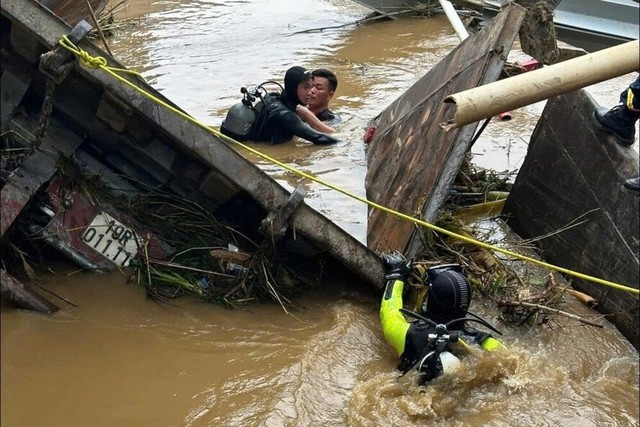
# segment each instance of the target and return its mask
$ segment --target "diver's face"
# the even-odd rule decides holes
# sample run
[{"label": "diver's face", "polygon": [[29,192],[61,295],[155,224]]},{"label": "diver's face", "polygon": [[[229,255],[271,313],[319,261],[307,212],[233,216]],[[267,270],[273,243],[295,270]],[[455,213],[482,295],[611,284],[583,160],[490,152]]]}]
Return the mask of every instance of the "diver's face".
[{"label": "diver's face", "polygon": [[299,83],[297,89],[297,96],[300,103],[306,105],[308,101],[309,92],[310,92],[313,86],[313,81],[309,78]]}]

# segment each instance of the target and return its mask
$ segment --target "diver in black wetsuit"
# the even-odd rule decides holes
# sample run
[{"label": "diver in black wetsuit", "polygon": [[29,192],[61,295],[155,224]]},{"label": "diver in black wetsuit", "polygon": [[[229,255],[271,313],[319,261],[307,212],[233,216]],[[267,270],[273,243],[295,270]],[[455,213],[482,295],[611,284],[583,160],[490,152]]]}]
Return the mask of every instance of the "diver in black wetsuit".
[{"label": "diver in black wetsuit", "polygon": [[295,136],[302,138],[316,144],[332,144],[340,141],[329,135],[316,131],[302,121],[296,113],[296,106],[305,104],[300,99],[299,93],[306,94],[311,84],[311,74],[301,66],[295,66],[286,71],[284,82],[284,90],[282,94],[273,93],[268,95],[260,107],[259,116],[259,128],[254,140],[261,141],[267,141],[273,144],[278,144],[289,140]]}]

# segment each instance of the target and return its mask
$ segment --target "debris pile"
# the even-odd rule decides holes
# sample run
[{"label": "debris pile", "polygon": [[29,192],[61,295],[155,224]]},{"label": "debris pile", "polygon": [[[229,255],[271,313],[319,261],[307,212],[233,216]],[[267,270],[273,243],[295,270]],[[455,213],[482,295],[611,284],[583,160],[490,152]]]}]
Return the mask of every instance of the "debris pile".
[{"label": "debris pile", "polygon": [[[571,295],[589,307],[597,305],[596,300],[585,294],[574,290],[556,273],[550,273],[545,269],[472,244],[432,231],[426,231],[423,237],[425,249],[420,258],[424,269],[443,263],[457,263],[463,266],[474,288],[485,297],[494,302],[501,310],[501,319],[508,323],[520,325],[527,323],[553,325],[554,315],[563,315],[593,326],[602,327],[600,323],[560,310],[566,302],[566,294]],[[490,170],[475,170],[467,162],[459,173],[454,188],[467,191],[454,191],[445,203],[436,225],[441,228],[471,239],[478,240],[535,258],[539,258],[536,254],[534,242],[522,240],[510,231],[499,214],[511,186],[507,177]]]}]

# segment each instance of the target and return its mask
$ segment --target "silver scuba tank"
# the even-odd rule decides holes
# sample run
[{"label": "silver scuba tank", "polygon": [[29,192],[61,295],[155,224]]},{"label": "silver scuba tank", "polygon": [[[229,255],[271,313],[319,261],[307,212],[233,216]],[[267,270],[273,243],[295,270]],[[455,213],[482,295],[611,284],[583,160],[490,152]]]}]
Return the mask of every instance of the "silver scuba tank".
[{"label": "silver scuba tank", "polygon": [[256,122],[257,114],[256,110],[252,107],[251,103],[243,99],[242,101],[232,106],[228,111],[225,119],[222,123],[220,129],[222,133],[239,141],[246,141],[252,137],[253,126]]},{"label": "silver scuba tank", "polygon": [[458,357],[447,351],[443,351],[440,355],[440,360],[443,370],[443,374],[447,374],[452,372],[457,369],[461,365],[461,361]]},{"label": "silver scuba tank", "polygon": [[[461,362],[459,358],[448,351],[443,351],[436,355],[436,351],[431,351],[418,362],[416,368],[421,374],[419,381],[420,385],[424,384],[425,382],[430,381],[442,375],[450,374],[461,367]],[[435,356],[438,360],[434,365],[433,360]]]}]

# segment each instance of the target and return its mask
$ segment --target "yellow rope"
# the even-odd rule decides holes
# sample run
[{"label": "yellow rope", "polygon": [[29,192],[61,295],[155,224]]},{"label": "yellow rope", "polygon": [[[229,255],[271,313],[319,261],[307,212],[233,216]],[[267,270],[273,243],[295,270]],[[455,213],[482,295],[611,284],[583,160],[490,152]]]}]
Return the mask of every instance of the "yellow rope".
[{"label": "yellow rope", "polygon": [[64,35],[60,41],[60,45],[77,55],[81,59],[82,63],[93,68],[100,68],[121,82],[137,91],[158,104],[163,106],[203,129],[226,141],[233,143],[266,160],[301,177],[318,183],[372,207],[443,234],[474,245],[553,270],[585,280],[611,287],[617,289],[636,294],[640,293],[639,289],[598,278],[561,267],[476,240],[455,233],[424,221],[375,203],[314,176],[310,175],[285,164],[273,158],[233,139],[206,125],[140,88],[116,73],[116,71],[140,76],[140,74],[132,71],[107,66],[107,61],[101,57],[92,57],[85,51],[76,46]]},{"label": "yellow rope", "polygon": [[102,57],[93,57],[87,52],[74,45],[67,35],[63,35],[59,43],[63,47],[78,56],[82,63],[87,66],[93,68],[100,68],[109,72],[120,80],[123,80],[140,92],[146,95],[148,95],[136,86],[131,84],[127,80],[123,79],[114,72],[117,72],[134,75],[144,80],[143,76],[139,73],[135,71],[121,68],[109,67],[106,59]]}]

